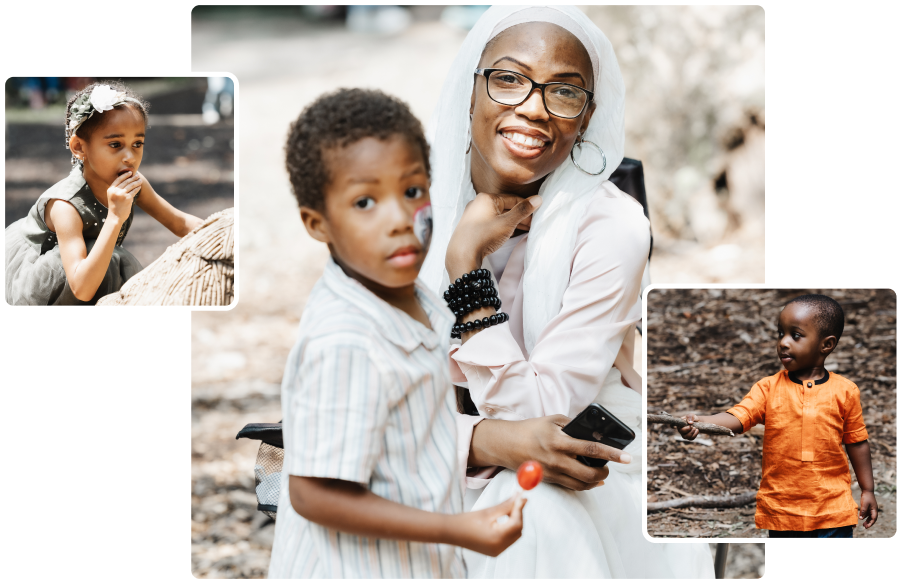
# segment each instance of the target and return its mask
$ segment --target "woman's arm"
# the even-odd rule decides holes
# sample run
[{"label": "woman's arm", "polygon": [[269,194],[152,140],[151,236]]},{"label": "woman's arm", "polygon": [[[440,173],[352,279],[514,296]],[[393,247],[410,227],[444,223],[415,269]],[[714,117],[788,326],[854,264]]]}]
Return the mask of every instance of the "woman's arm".
[{"label": "woman's arm", "polygon": [[143,181],[140,196],[136,204],[143,210],[173,233],[179,237],[183,237],[202,224],[203,220],[197,217],[179,210],[174,207],[157,194],[144,176],[138,173]]},{"label": "woman's arm", "polygon": [[[523,524],[522,511],[527,499],[513,497],[500,505],[474,512],[452,515],[428,512],[387,500],[374,494],[360,484],[341,480],[289,475],[289,494],[292,507],[297,513],[310,521],[334,530],[370,538],[451,544],[495,557],[520,538]],[[510,520],[501,525],[495,520],[502,515],[510,515]]]},{"label": "woman's arm", "polygon": [[570,279],[559,314],[548,323],[527,358],[511,332],[511,323],[495,326],[471,335],[452,356],[469,383],[470,396],[480,412],[492,418],[519,420],[557,414],[574,417],[595,398],[614,362],[627,331],[641,317],[638,295],[649,246],[648,224],[639,207],[630,199],[600,197],[598,201],[590,205],[577,238]]}]

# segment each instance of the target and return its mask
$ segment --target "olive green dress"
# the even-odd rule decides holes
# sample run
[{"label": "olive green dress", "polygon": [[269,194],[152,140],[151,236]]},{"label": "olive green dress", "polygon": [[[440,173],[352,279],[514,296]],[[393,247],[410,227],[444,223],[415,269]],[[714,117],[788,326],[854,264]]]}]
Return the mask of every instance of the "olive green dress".
[{"label": "olive green dress", "polygon": [[63,266],[56,234],[48,229],[44,221],[44,213],[47,203],[53,199],[65,200],[74,206],[83,221],[83,236],[89,254],[106,220],[108,209],[97,200],[84,179],[80,165],[74,167],[70,175],[50,188],[41,195],[26,217],[10,225],[5,231],[6,253],[6,301],[12,305],[93,305],[103,296],[118,291],[124,283],[143,268],[132,254],[122,247],[122,243],[132,223],[135,207],[121,228],[106,274],[94,297],[88,302],[77,299],[68,284]]}]

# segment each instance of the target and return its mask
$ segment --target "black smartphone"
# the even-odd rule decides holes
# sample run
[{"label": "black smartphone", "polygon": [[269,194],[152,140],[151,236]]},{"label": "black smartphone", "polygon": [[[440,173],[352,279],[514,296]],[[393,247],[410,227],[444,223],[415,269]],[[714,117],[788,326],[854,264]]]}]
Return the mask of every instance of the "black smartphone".
[{"label": "black smartphone", "polygon": [[[635,433],[621,421],[599,404],[593,402],[575,418],[563,428],[564,432],[574,438],[598,442],[622,450],[635,439]],[[607,460],[578,456],[577,460],[588,466],[599,468],[607,464]]]}]

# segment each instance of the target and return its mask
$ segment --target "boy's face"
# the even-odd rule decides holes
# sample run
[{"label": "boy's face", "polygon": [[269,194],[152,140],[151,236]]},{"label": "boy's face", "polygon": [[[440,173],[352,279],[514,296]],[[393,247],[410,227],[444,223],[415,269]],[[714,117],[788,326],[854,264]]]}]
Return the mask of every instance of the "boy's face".
[{"label": "boy's face", "polygon": [[414,214],[420,208],[430,203],[426,167],[421,151],[402,136],[393,136],[386,140],[368,137],[341,148],[329,149],[323,153],[331,180],[324,193],[325,205],[324,214],[307,208],[302,208],[302,218],[309,233],[315,238],[328,244],[335,260],[347,273],[378,294],[379,290],[400,288],[414,284],[425,257],[425,251],[414,233]]},{"label": "boy's face", "polygon": [[815,321],[815,313],[813,308],[800,303],[791,303],[784,308],[779,317],[777,352],[782,364],[787,371],[793,372],[822,366],[825,358],[835,346],[837,339],[833,336],[822,337]]}]

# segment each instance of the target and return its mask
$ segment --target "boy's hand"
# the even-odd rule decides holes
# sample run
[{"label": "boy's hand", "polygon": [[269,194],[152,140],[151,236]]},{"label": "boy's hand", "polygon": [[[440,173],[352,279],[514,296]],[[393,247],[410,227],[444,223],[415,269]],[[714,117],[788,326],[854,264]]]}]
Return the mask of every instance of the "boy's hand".
[{"label": "boy's hand", "polygon": [[[691,425],[689,426],[685,426],[681,428],[678,428],[678,431],[684,440],[693,440],[697,437],[699,433],[698,429]],[[682,419],[685,420],[691,424],[699,421],[698,416],[694,415],[683,416]]]},{"label": "boy's hand", "polygon": [[[496,557],[521,537],[523,522],[522,510],[526,502],[525,498],[514,496],[501,504],[485,509],[461,514],[453,517],[458,526],[459,536],[455,544],[492,557]],[[501,523],[497,521],[499,517],[509,515],[509,520]]]},{"label": "boy's hand", "polygon": [[868,529],[874,525],[878,517],[878,509],[876,499],[874,493],[870,491],[862,491],[860,503],[859,518],[864,519],[863,528]]}]

